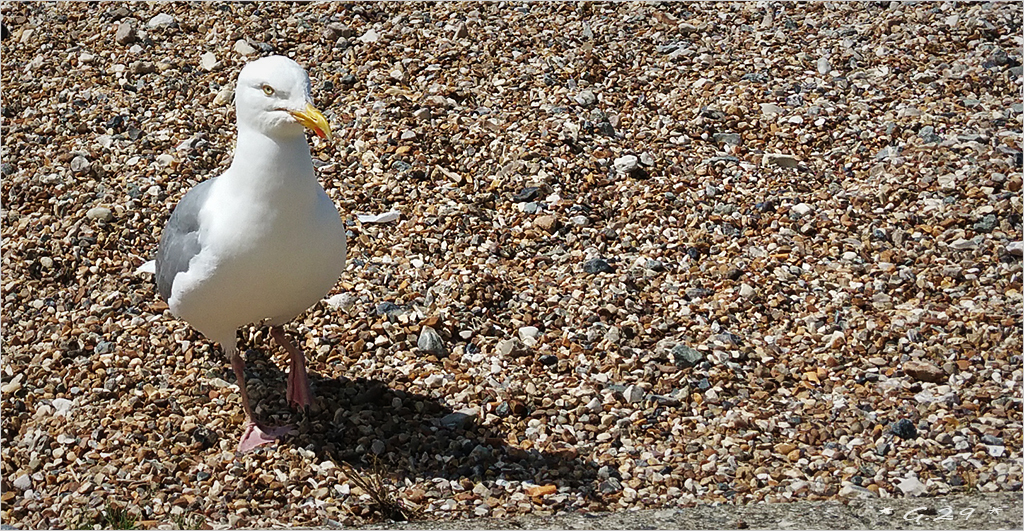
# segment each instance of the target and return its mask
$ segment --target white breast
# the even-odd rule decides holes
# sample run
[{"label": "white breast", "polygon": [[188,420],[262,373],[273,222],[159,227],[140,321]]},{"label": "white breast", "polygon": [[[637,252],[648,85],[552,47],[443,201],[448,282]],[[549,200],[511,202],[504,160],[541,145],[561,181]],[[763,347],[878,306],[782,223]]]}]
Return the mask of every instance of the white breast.
[{"label": "white breast", "polygon": [[[283,324],[303,312],[327,294],[337,281],[344,269],[346,248],[345,230],[338,210],[314,178],[288,183],[293,185],[265,187],[246,182],[244,186],[238,186],[239,179],[231,179],[233,168],[216,182],[200,215],[200,242],[202,249],[190,262],[189,269],[176,277],[169,303],[172,311],[211,338],[220,338],[245,324],[267,320],[272,324]],[[299,186],[311,182],[314,186]]]}]

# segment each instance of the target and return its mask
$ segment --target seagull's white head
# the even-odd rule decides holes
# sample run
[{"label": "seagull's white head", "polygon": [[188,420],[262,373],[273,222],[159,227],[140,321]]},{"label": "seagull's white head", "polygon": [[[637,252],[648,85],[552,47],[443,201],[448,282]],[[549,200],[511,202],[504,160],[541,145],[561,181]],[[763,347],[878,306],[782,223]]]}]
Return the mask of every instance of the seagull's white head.
[{"label": "seagull's white head", "polygon": [[332,139],[332,135],[327,119],[313,106],[310,91],[310,80],[304,69],[291,59],[281,56],[270,56],[248,63],[240,72],[235,92],[236,113],[239,127],[251,128],[271,137],[290,137],[302,134],[304,128],[309,128],[321,138]]}]

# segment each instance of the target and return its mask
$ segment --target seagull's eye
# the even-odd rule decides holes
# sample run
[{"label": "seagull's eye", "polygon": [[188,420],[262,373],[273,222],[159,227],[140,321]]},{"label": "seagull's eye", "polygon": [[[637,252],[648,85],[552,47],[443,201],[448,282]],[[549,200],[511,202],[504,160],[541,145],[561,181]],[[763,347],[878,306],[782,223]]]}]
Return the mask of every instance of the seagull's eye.
[{"label": "seagull's eye", "polygon": [[266,84],[265,84],[261,87],[263,91],[267,96],[273,96],[275,92],[275,90],[270,85]]}]

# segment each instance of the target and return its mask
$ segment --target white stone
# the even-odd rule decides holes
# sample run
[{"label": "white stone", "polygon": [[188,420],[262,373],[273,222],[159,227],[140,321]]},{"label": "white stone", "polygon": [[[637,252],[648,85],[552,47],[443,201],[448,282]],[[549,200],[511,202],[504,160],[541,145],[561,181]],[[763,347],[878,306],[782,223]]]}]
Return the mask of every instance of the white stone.
[{"label": "white stone", "polygon": [[211,71],[217,68],[220,64],[216,56],[213,52],[207,52],[202,54],[200,58],[200,65],[203,69],[207,71]]},{"label": "white stone", "polygon": [[56,414],[67,417],[71,410],[74,405],[72,401],[64,398],[57,398],[52,401],[52,404],[56,411]]},{"label": "white stone", "polygon": [[29,490],[32,486],[32,482],[30,477],[26,474],[22,474],[22,475],[16,478],[12,483],[14,487],[20,490]]},{"label": "white stone", "polygon": [[776,104],[768,103],[761,103],[760,105],[762,113],[766,115],[779,114],[784,114],[784,109]]},{"label": "white stone", "polygon": [[244,39],[240,39],[235,43],[233,48],[235,52],[241,55],[246,56],[256,53],[256,49],[255,49]]},{"label": "white stone", "polygon": [[1006,246],[1006,252],[1012,255],[1016,256],[1020,256],[1024,255],[1024,241],[1015,241],[1009,242]]},{"label": "white stone", "polygon": [[413,117],[419,121],[429,121],[432,117],[429,108],[424,107],[417,110],[413,113]]},{"label": "white stone", "polygon": [[762,158],[762,165],[772,165],[784,168],[798,168],[800,160],[791,155],[774,153],[765,153]]},{"label": "white stone", "polygon": [[616,173],[620,175],[627,174],[637,169],[639,161],[638,157],[634,155],[627,155],[622,157],[618,158],[613,161],[613,166]]},{"label": "white stone", "polygon": [[581,92],[574,98],[576,102],[582,106],[590,106],[596,104],[597,99],[593,91],[585,90]]},{"label": "white stone", "polygon": [[210,386],[218,389],[227,387],[231,385],[223,379],[217,378],[213,378],[207,381]]},{"label": "white stone", "polygon": [[798,203],[791,208],[792,211],[796,213],[802,217],[813,211],[813,207],[806,203]]},{"label": "white stone", "polygon": [[953,249],[958,250],[973,250],[978,248],[978,243],[972,240],[962,238],[958,239],[949,244]]},{"label": "white stone", "polygon": [[161,167],[167,167],[172,165],[175,160],[173,155],[167,154],[162,154],[158,156],[157,155],[156,160],[157,164]]},{"label": "white stone", "polygon": [[636,403],[642,401],[646,393],[643,389],[638,386],[634,385],[630,385],[623,391],[623,395],[626,401],[631,404]]},{"label": "white stone", "polygon": [[218,92],[213,101],[213,106],[221,106],[232,101],[234,95],[233,90],[229,87],[224,87]]},{"label": "white stone", "polygon": [[937,177],[936,180],[942,190],[947,191],[951,191],[956,189],[957,183],[956,175],[951,173]]},{"label": "white stone", "polygon": [[756,294],[754,289],[749,285],[744,283],[740,286],[739,290],[739,294],[741,298],[748,299],[752,297]]},{"label": "white stone", "polygon": [[148,22],[148,27],[153,28],[168,26],[174,25],[175,21],[174,16],[164,13],[160,13],[151,18]]},{"label": "white stone", "polygon": [[527,326],[519,328],[518,332],[520,339],[525,341],[527,338],[536,339],[539,335],[539,328],[532,326]]},{"label": "white stone", "polygon": [[352,308],[356,301],[356,297],[350,293],[340,293],[342,294],[337,294],[327,299],[326,302],[329,307],[333,309],[340,309],[347,312],[348,310]]},{"label": "white stone", "polygon": [[507,356],[516,350],[516,340],[502,340],[504,341],[499,341],[496,347],[496,351],[499,356]]},{"label": "white stone", "polygon": [[362,35],[357,39],[364,43],[373,43],[379,41],[380,35],[373,29],[371,29],[367,31]]},{"label": "white stone", "polygon": [[822,57],[818,59],[816,66],[818,73],[822,75],[828,74],[831,70],[831,65],[826,57]]},{"label": "white stone", "polygon": [[927,487],[914,476],[912,476],[899,480],[898,487],[905,495],[917,497],[927,494]]},{"label": "white stone", "polygon": [[104,221],[109,221],[113,218],[113,214],[110,208],[104,207],[94,207],[86,212],[86,217],[90,219]]}]

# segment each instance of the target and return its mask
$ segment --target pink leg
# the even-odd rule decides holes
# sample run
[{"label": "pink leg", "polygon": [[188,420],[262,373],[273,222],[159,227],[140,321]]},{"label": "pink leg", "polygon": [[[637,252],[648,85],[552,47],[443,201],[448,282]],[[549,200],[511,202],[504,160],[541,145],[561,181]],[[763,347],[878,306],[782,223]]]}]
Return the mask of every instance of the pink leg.
[{"label": "pink leg", "polygon": [[268,427],[256,421],[250,404],[245,382],[244,371],[244,361],[237,351],[233,346],[225,346],[240,389],[243,408],[246,418],[246,425],[238,445],[238,451],[244,453],[249,451],[259,446],[275,442],[279,438],[290,430],[289,426],[275,427],[277,428]]},{"label": "pink leg", "polygon": [[311,405],[312,395],[306,369],[304,355],[291,341],[281,326],[273,326],[271,330],[271,335],[277,343],[281,345],[290,355],[290,368],[287,383],[287,398],[289,403],[300,409],[307,408]]}]

